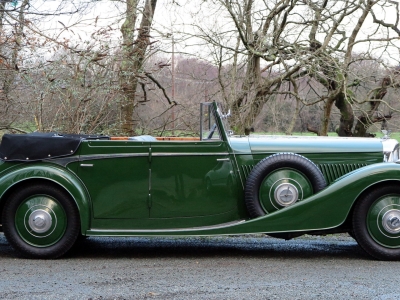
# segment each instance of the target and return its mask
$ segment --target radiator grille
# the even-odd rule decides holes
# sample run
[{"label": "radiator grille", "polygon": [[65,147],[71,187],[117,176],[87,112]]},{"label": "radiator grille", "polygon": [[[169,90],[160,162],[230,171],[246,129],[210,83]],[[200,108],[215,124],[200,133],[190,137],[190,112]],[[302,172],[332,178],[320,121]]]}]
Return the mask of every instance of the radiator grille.
[{"label": "radiator grille", "polygon": [[326,179],[328,184],[329,184],[338,178],[350,172],[365,166],[368,164],[362,163],[359,164],[320,164],[318,165],[319,167]]}]

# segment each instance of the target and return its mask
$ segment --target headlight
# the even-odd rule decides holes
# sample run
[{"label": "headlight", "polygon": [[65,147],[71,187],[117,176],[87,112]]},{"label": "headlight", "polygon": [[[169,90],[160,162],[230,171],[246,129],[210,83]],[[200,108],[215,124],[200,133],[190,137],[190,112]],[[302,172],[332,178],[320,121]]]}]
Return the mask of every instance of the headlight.
[{"label": "headlight", "polygon": [[382,140],[383,150],[384,158],[384,162],[395,162],[399,160],[399,145],[397,141],[393,139],[385,139],[387,140]]}]

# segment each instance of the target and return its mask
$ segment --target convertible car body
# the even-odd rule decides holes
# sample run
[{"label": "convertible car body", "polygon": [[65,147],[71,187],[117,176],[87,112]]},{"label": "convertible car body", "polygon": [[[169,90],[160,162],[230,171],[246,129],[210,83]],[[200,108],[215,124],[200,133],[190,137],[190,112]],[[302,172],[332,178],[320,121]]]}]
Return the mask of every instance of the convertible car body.
[{"label": "convertible car body", "polygon": [[227,116],[222,114],[216,103],[202,103],[200,107],[200,134],[198,138],[155,137],[147,136],[124,138],[82,135],[60,135],[52,133],[36,133],[24,135],[4,135],[0,147],[0,204],[2,229],[10,244],[23,256],[38,258],[56,258],[67,252],[80,236],[181,236],[262,233],[287,239],[306,234],[350,233],[367,253],[378,259],[394,260],[400,258],[400,180],[399,149],[397,141],[389,139],[312,137],[234,136],[227,126]]}]

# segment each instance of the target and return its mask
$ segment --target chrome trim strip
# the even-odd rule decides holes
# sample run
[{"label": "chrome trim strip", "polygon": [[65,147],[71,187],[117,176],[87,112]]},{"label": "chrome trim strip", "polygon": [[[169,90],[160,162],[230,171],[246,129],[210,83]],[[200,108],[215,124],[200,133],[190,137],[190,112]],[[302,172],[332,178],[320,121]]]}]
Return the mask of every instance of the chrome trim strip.
[{"label": "chrome trim strip", "polygon": [[93,167],[93,164],[80,164],[81,167]]},{"label": "chrome trim strip", "polygon": [[[145,152],[147,153],[134,153],[112,154],[104,154],[84,155],[80,156],[79,162],[80,161],[93,160],[97,159],[118,158],[140,157],[145,157],[149,156],[149,152]],[[226,156],[230,154],[228,153],[204,153],[200,152],[186,153],[178,153],[174,152],[174,153],[163,152],[155,153],[152,151],[151,155],[152,157],[157,156],[161,157],[164,156],[166,157],[171,156]]]},{"label": "chrome trim strip", "polygon": [[[87,146],[90,148],[128,148],[133,149],[137,148],[150,146],[151,142],[155,142],[153,141],[145,141],[125,140],[119,140],[121,141],[115,140],[99,140],[102,142],[106,142],[111,144],[107,145],[103,144],[99,145],[95,145],[97,144],[95,143],[99,141],[94,141],[89,140]],[[118,142],[124,142],[124,144],[122,145],[115,144]]]},{"label": "chrome trim strip", "polygon": [[[92,160],[107,159],[116,158],[145,157],[149,157],[149,151],[144,153],[132,153],[110,154],[98,154],[86,155],[74,156],[63,158],[51,159],[47,159],[43,160],[43,161],[60,165],[66,167],[70,163],[78,161],[85,162],[83,161]],[[230,153],[204,153],[200,152],[190,153],[166,153],[162,152],[158,153],[151,152],[151,156],[165,157],[182,156],[228,156]]]},{"label": "chrome trim strip", "polygon": [[131,153],[111,154],[100,154],[86,155],[82,155],[79,157],[79,161],[94,160],[103,159],[116,158],[120,158],[139,157],[145,157],[149,156],[149,153],[147,152],[145,153]]},{"label": "chrome trim strip", "polygon": [[230,161],[230,159],[228,158],[223,158],[219,159],[215,159],[218,161]]},{"label": "chrome trim strip", "polygon": [[48,159],[42,160],[45,162],[52,163],[65,167],[70,163],[79,161],[79,156],[72,156],[70,157],[62,158],[52,159]]},{"label": "chrome trim strip", "polygon": [[200,152],[186,153],[174,153],[162,152],[156,153],[152,152],[152,156],[228,156],[229,154],[228,152],[224,153],[204,153]]},{"label": "chrome trim strip", "polygon": [[185,228],[163,229],[138,229],[134,230],[120,229],[122,230],[114,229],[96,229],[96,228],[88,230],[87,234],[88,232],[90,235],[90,232],[97,233],[103,232],[106,233],[145,233],[147,232],[152,233],[158,232],[162,233],[169,232],[187,232],[203,230],[210,230],[215,229],[226,228],[234,226],[242,223],[246,221],[244,220],[240,220],[238,221],[231,222],[210,226],[197,227]]},{"label": "chrome trim strip", "polygon": [[120,154],[97,154],[89,155],[73,156],[64,158],[48,159],[42,161],[52,163],[66,167],[69,163],[80,161],[95,160],[103,159],[118,158],[140,157],[146,157],[150,154],[148,153],[124,153]]}]

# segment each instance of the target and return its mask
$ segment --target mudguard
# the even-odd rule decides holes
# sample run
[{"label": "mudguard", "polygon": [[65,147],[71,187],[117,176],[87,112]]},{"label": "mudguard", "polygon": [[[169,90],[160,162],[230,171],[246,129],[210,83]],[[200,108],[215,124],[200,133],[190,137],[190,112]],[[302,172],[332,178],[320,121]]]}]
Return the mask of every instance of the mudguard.
[{"label": "mudguard", "polygon": [[7,172],[0,177],[0,201],[4,201],[3,196],[4,198],[5,193],[11,189],[16,185],[25,181],[35,179],[41,179],[48,180],[60,186],[68,192],[74,200],[78,208],[80,216],[81,226],[81,232],[85,233],[90,226],[90,219],[91,213],[90,198],[85,187],[76,175],[66,169],[58,167],[57,165],[49,164],[34,165],[26,164],[20,164],[15,167],[7,170]]},{"label": "mudguard", "polygon": [[328,229],[337,227],[344,223],[354,203],[363,192],[376,185],[384,183],[396,182],[400,185],[400,165],[396,163],[380,163],[364,167],[348,174],[338,179],[329,186],[320,192],[306,199],[291,206],[261,217],[254,219],[226,228],[224,234],[257,233],[273,233],[286,232],[307,231]]}]

